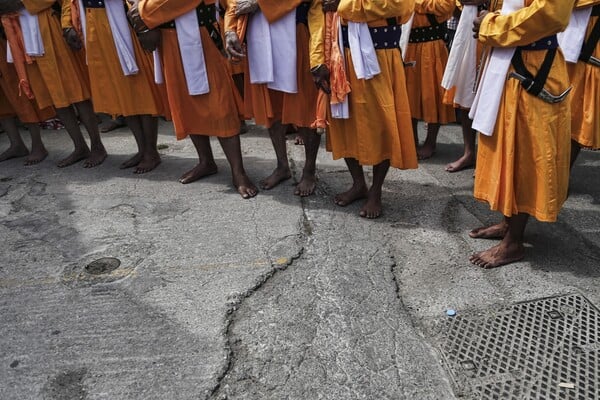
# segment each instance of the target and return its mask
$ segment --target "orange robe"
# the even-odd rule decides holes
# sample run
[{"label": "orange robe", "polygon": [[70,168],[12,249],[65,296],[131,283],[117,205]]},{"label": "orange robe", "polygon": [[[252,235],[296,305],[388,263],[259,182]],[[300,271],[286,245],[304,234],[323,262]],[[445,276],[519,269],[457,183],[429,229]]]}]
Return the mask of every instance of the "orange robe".
[{"label": "orange robe", "polygon": [[[114,42],[105,8],[85,8],[87,38],[86,49],[87,62],[95,111],[105,113],[115,117],[120,115],[124,116],[143,115],[165,115],[166,102],[154,80],[152,53],[144,52],[133,30],[130,29],[135,57],[139,71],[135,74],[127,76],[123,73]],[[70,27],[70,1],[64,1],[63,6],[63,27]]]},{"label": "orange robe", "polygon": [[[455,113],[453,107],[444,102],[445,90],[440,86],[448,59],[448,52],[444,40],[438,40],[420,43],[408,43],[407,53],[403,60],[408,62],[416,61],[415,67],[406,67],[406,76],[409,100],[412,117],[430,123],[439,123],[443,124],[455,121]],[[455,7],[455,0],[415,0],[415,13],[412,28],[429,27],[430,23],[426,14],[433,14],[438,22],[444,23],[451,17]]]},{"label": "orange robe", "polygon": [[[161,29],[162,39],[160,50],[167,93],[177,138],[182,139],[191,134],[197,134],[224,137],[230,137],[239,133],[242,101],[236,89],[227,67],[228,61],[218,49],[211,38],[206,28],[200,26],[200,31],[207,70],[210,92],[203,95],[190,95],[187,87],[176,30],[172,29]],[[195,8],[201,4],[202,0],[141,0],[139,4],[140,15],[148,27],[153,29]],[[204,0],[207,5],[214,4],[215,0]]]},{"label": "orange robe", "polygon": [[[552,105],[524,91],[516,79],[508,79],[505,84],[499,112],[493,136],[479,135],[479,142],[476,166],[474,196],[478,199],[489,203],[490,207],[508,217],[521,213],[529,214],[540,221],[554,222],[567,196],[569,173],[571,117],[569,99]],[[483,21],[479,33],[479,39],[483,44],[495,47],[524,46],[565,29],[575,0],[526,0],[527,6],[510,15],[488,14]],[[551,93],[562,93],[569,85],[567,68],[563,55],[558,51],[545,86]],[[546,54],[545,50],[529,51],[522,51],[524,63],[528,70],[535,74],[541,65]]]},{"label": "orange robe", "polygon": [[[266,84],[250,84],[248,64],[245,63],[244,113],[246,118],[254,118],[257,124],[269,127],[276,121],[280,121],[284,124],[291,124],[301,127],[310,127],[316,117],[317,89],[312,79],[309,56],[310,36],[308,27],[299,22],[296,27],[297,41],[297,72],[298,92],[294,94],[280,92],[268,89]],[[309,14],[315,15],[321,11],[320,1],[310,0],[306,1],[294,0],[283,2],[279,0],[258,0],[260,8],[268,21],[272,23],[295,9],[300,3],[305,2],[311,3]],[[225,18],[225,31],[236,30],[237,20],[235,14],[236,0],[229,0]]]},{"label": "orange robe", "polygon": [[[91,95],[87,71],[84,65],[84,56],[83,52],[76,53],[70,49],[63,38],[60,20],[55,15],[51,7],[56,0],[23,0],[26,9],[32,14],[37,14],[45,51],[44,56],[34,58],[36,65],[28,65],[27,69],[32,90],[35,94],[38,104],[42,108],[53,106],[57,108],[63,108],[82,101],[90,99]],[[42,80],[37,79],[36,75],[41,76]]]},{"label": "orange robe", "polygon": [[[395,168],[408,169],[417,168],[416,150],[413,134],[402,55],[398,49],[380,49],[376,51],[381,73],[369,80],[358,79],[354,70],[349,49],[345,49],[346,70],[352,93],[348,94],[350,119],[334,119],[329,116],[330,125],[327,136],[327,150],[333,153],[333,159],[346,158],[354,158],[362,165],[376,165],[388,159]],[[413,0],[368,1],[362,0],[341,0],[337,11],[344,21],[365,22],[372,27],[388,25],[386,19],[396,17],[398,24],[404,23],[410,18],[414,5]],[[323,36],[313,35],[313,47],[311,53],[311,67],[324,63],[322,48],[316,43]],[[311,26],[311,32],[320,32],[319,27],[314,25],[318,22],[314,20]]]},{"label": "orange robe", "polygon": [[[600,150],[600,68],[584,62],[580,61],[576,64],[568,63],[568,69],[570,78],[573,89],[571,96],[572,123],[571,124],[572,134],[571,138],[582,147],[596,150]],[[594,25],[600,17],[596,16],[592,16],[589,23],[586,37],[588,37]],[[600,42],[593,53],[594,57],[600,59]],[[591,2],[588,0],[586,6],[592,6]],[[597,0],[594,4],[600,4]]]},{"label": "orange robe", "polygon": [[19,92],[18,82],[19,82],[14,66],[8,63],[6,59],[6,42],[0,39],[0,116],[5,117],[16,116],[24,123],[36,123],[41,122],[53,117],[55,115],[55,111],[53,107],[49,107],[42,109],[39,108],[35,99],[30,100],[23,94]]}]

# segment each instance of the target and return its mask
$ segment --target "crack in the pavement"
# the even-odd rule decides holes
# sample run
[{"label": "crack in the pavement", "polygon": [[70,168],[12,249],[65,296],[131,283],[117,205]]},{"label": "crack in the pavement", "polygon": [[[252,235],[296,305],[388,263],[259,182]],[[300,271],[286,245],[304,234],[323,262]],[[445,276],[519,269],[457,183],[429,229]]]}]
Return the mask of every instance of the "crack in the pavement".
[{"label": "crack in the pavement", "polygon": [[[242,305],[244,301],[258,291],[274,277],[279,272],[287,269],[301,259],[305,252],[305,249],[308,243],[308,239],[312,234],[312,228],[307,213],[306,198],[300,197],[300,204],[302,211],[302,217],[298,227],[298,234],[295,236],[298,238],[299,246],[297,253],[288,258],[284,264],[272,259],[266,246],[263,246],[263,250],[271,265],[271,269],[267,272],[258,278],[253,286],[241,293],[236,293],[234,297],[228,302],[224,330],[226,359],[223,369],[217,376],[215,385],[208,393],[207,399],[213,398],[217,395],[233,366],[235,359],[235,355],[232,348],[231,335],[231,328],[235,320],[237,312]],[[293,178],[296,183],[296,164],[291,156],[292,155],[288,155]],[[289,235],[275,241],[276,243],[289,238]],[[227,399],[226,394],[219,399]]]}]

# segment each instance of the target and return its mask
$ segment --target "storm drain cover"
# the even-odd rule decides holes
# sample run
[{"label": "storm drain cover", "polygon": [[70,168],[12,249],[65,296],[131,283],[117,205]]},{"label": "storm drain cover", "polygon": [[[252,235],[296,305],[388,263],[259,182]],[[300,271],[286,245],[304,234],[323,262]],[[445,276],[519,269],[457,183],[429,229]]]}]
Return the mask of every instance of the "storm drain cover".
[{"label": "storm drain cover", "polygon": [[93,275],[99,275],[106,274],[110,273],[115,270],[119,267],[121,263],[119,259],[110,257],[105,257],[94,261],[88,264],[85,268],[87,272]]},{"label": "storm drain cover", "polygon": [[586,400],[600,400],[600,311],[584,297],[578,294],[573,294],[520,303],[490,311],[459,315],[434,324],[432,332],[446,368],[452,377],[454,388],[458,396],[468,399],[537,400],[567,399]]}]

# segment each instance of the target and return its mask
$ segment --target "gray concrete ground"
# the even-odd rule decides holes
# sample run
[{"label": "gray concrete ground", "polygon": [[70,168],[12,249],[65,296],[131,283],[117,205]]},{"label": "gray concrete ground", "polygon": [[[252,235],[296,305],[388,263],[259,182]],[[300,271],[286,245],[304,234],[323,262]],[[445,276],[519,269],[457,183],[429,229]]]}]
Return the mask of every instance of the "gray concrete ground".
[{"label": "gray concrete ground", "polygon": [[[471,240],[466,233],[471,228],[500,218],[472,199],[473,170],[448,175],[442,168],[461,152],[459,127],[443,127],[436,156],[413,171],[391,171],[384,189],[385,215],[375,222],[358,218],[359,204],[340,209],[332,203],[332,195],[351,183],[342,161],[333,161],[324,150],[319,154],[319,187],[316,195],[303,200],[293,195],[293,181],[244,202],[232,188],[226,160],[216,142],[214,147],[221,173],[187,186],[177,183],[178,176],[195,164],[195,153],[189,141],[176,142],[169,124],[162,124],[159,143],[169,146],[162,150],[163,164],[151,174],[138,176],[117,167],[134,149],[134,141],[125,128],[103,136],[110,155],[105,164],[89,171],[78,165],[59,170],[53,164],[71,150],[65,131],[44,133],[51,154],[47,162],[24,169],[19,159],[0,164],[0,399],[454,399],[450,381],[440,361],[440,355],[424,329],[424,321],[443,318],[448,307],[462,311],[578,291],[600,306],[600,154],[584,152],[573,173],[571,195],[556,225],[531,222],[527,232],[527,260],[491,271],[480,270],[467,262],[470,253],[490,246],[491,242]],[[272,171],[275,159],[265,130],[254,127],[242,138],[246,167],[256,181]],[[123,264],[108,275],[90,275],[84,267],[99,257],[118,257]],[[303,147],[294,146],[290,136],[289,151],[297,180],[303,163]],[[0,149],[7,147],[7,138],[0,134]]]}]

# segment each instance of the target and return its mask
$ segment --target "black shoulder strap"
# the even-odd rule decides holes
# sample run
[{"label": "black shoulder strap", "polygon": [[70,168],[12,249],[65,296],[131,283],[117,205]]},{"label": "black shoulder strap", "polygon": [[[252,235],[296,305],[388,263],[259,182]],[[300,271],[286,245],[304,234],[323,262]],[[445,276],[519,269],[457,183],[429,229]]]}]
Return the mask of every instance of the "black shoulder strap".
[{"label": "black shoulder strap", "polygon": [[597,45],[600,40],[600,17],[596,22],[588,38],[584,43],[580,57],[580,60],[587,62],[589,61]]},{"label": "black shoulder strap", "polygon": [[431,14],[426,14],[426,15],[431,26],[435,27],[436,26],[441,25],[444,23],[439,23],[436,18],[435,15]]},{"label": "black shoulder strap", "polygon": [[526,81],[522,82],[521,83],[525,90],[536,97],[543,89],[550,72],[554,60],[557,52],[557,48],[548,50],[541,66],[535,78],[527,69],[523,61],[521,49],[517,48],[512,59],[512,64],[516,72],[526,78]]}]

